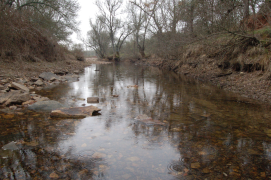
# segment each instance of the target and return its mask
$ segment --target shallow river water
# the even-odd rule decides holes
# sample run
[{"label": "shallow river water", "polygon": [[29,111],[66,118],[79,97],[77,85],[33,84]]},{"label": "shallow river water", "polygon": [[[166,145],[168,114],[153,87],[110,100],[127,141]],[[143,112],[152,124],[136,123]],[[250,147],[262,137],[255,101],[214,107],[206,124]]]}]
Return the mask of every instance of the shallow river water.
[{"label": "shallow river water", "polygon": [[[100,98],[100,103],[94,105],[101,109],[100,115],[75,120],[71,119],[57,120],[50,119],[48,113],[39,113],[28,111],[16,115],[0,113],[0,147],[14,141],[18,148],[12,151],[1,148],[0,153],[0,179],[68,179],[145,180],[198,179],[271,179],[271,108],[226,92],[214,87],[181,77],[171,72],[165,71],[152,67],[118,64],[110,64],[108,65],[93,65],[85,69],[78,82],[62,84],[50,89],[45,89],[37,93],[59,101],[73,107],[88,106],[86,99],[93,96]],[[135,119],[138,115],[145,114],[155,119],[165,123],[165,125],[157,125],[145,124]]]}]

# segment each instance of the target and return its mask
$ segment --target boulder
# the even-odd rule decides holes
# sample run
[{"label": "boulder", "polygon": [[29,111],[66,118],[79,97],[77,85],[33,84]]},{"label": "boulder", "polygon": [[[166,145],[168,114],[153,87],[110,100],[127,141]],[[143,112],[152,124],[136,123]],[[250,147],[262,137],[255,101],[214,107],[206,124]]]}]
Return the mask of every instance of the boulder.
[{"label": "boulder", "polygon": [[66,106],[56,101],[52,100],[47,100],[49,101],[39,101],[33,104],[28,106],[28,109],[39,112],[51,112],[53,110],[58,109]]},{"label": "boulder", "polygon": [[87,99],[87,103],[99,103],[99,98],[97,97],[88,97]]},{"label": "boulder", "polygon": [[17,90],[22,90],[28,92],[29,92],[29,89],[25,86],[21,84],[14,82],[12,82],[11,85],[11,87]]},{"label": "boulder", "polygon": [[19,91],[11,91],[11,92],[0,94],[0,104],[8,105],[13,104],[22,104],[22,103],[27,101],[30,100],[31,97],[29,93],[28,92],[22,93]]},{"label": "boulder", "polygon": [[43,73],[39,75],[39,77],[45,80],[49,81],[56,80],[56,79],[59,80],[59,76],[58,76],[55,74],[51,72],[43,72]]},{"label": "boulder", "polygon": [[84,118],[88,116],[92,116],[94,112],[95,113],[100,112],[98,111],[102,110],[94,106],[89,106],[85,107],[81,107],[63,108],[55,110],[52,111],[50,115],[53,118],[66,118],[77,119]]}]

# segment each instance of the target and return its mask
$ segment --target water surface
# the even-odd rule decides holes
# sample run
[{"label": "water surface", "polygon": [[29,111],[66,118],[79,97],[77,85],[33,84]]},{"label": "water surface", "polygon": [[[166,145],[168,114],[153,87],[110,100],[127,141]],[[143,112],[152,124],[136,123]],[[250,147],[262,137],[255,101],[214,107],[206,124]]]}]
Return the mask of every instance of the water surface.
[{"label": "water surface", "polygon": [[[109,65],[94,65],[85,69],[78,82],[62,84],[56,87],[38,92],[40,94],[74,107],[81,106],[88,106],[86,99],[93,96],[100,98],[100,104],[92,104],[102,109],[100,115],[77,120],[72,119],[52,120],[47,113],[37,113],[29,111],[16,115],[0,113],[0,147],[13,141],[17,144],[19,150],[0,150],[0,179],[106,179],[110,180],[129,179],[144,179],[148,180],[156,179],[267,179],[271,174],[271,114],[269,106],[263,105],[257,103],[223,91],[217,88],[191,80],[180,77],[172,72],[164,71],[151,67],[120,64],[113,64]],[[134,119],[141,114],[145,114],[166,124],[165,126],[144,124]]]}]

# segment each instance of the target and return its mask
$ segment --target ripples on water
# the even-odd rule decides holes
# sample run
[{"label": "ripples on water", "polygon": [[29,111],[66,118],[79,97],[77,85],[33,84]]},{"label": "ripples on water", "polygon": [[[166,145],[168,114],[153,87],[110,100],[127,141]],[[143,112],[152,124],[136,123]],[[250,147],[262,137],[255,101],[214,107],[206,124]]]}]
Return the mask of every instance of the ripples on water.
[{"label": "ripples on water", "polygon": [[[95,65],[85,69],[85,73],[81,75],[80,81],[61,85],[55,88],[43,90],[38,93],[71,106],[83,106],[86,102],[87,97],[96,96],[100,97],[100,103],[95,105],[102,109],[101,115],[78,120],[51,120],[47,114],[24,111],[23,115],[0,113],[0,147],[13,141],[17,144],[18,150],[0,150],[0,179],[149,179],[267,179],[271,174],[270,166],[271,154],[271,115],[269,106],[258,104],[254,102],[223,91],[216,88],[187,79],[167,71],[161,71],[157,68],[118,64],[99,66],[100,71],[95,71]],[[145,114],[166,124],[165,126],[145,124],[134,119],[141,114]]]}]

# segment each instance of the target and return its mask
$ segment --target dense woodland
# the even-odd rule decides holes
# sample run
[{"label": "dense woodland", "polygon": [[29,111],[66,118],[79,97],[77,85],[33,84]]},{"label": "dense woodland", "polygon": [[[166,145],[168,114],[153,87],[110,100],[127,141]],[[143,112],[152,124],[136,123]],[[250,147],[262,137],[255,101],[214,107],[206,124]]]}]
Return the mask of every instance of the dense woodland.
[{"label": "dense woodland", "polygon": [[[88,33],[88,37],[86,41],[87,45],[95,50],[97,54],[100,58],[113,57],[118,60],[120,57],[131,58],[147,58],[151,57],[176,60],[181,60],[195,54],[198,56],[204,54],[211,58],[215,58],[231,60],[233,59],[237,60],[240,54],[253,55],[269,55],[269,48],[271,35],[270,22],[271,0],[169,0],[132,0],[128,1],[118,0],[105,0],[96,2],[99,12],[95,20],[90,20],[90,24],[92,28]],[[269,62],[269,58],[265,62]]]},{"label": "dense woodland", "polygon": [[[83,43],[94,50],[98,57],[118,60],[126,58],[140,59],[153,58],[176,60],[183,60],[192,56],[196,58],[202,55],[228,62],[221,64],[228,67],[227,63],[232,64],[245,61],[250,57],[250,61],[258,62],[260,69],[269,69],[269,56],[271,40],[270,18],[271,0],[151,0],[97,0],[95,4],[99,10],[95,19],[90,20],[91,28]],[[77,0],[0,0],[0,6],[1,10],[0,17],[0,60],[10,60],[14,59],[32,61],[51,61],[64,59],[72,48],[74,53],[80,54],[80,50],[83,46],[77,45],[67,48],[67,44],[73,44],[67,39],[73,31],[78,31],[76,18],[79,7]]]},{"label": "dense woodland", "polygon": [[40,61],[44,60],[49,61],[60,60],[64,58],[66,48],[60,45],[62,43],[68,42],[68,38],[73,32],[78,30],[77,27],[78,23],[76,21],[77,12],[79,9],[79,3],[75,0],[0,0],[0,59],[5,60],[15,60]]}]

